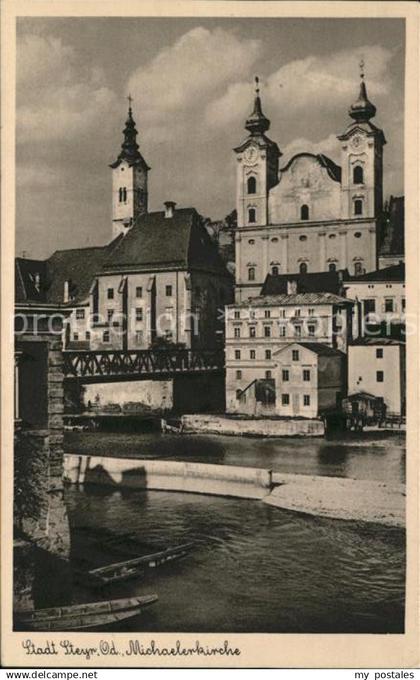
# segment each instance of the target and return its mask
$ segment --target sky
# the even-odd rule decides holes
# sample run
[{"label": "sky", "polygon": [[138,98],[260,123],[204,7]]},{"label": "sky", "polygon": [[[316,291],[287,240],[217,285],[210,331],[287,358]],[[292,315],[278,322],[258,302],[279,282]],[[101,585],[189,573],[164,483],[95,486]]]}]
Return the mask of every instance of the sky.
[{"label": "sky", "polygon": [[259,75],[264,114],[272,121],[268,135],[277,142],[283,154],[280,163],[281,168],[293,154],[302,151],[321,152],[340,163],[338,135],[349,125],[348,107],[357,97],[359,85],[359,60],[364,58],[368,96],[378,109],[374,123],[384,131],[387,142],[384,152],[384,196],[403,194],[403,148],[405,35],[403,19],[324,19],[132,18],[19,18],[17,29],[16,227],[16,253],[35,258],[47,257],[57,249],[101,245],[111,240],[111,164],[119,154],[128,104],[126,97],[131,92],[140,149],[149,166],[149,210],[162,210],[164,200],[175,200],[180,207],[194,206],[203,216],[219,220],[235,208],[235,166],[233,150],[247,135],[243,125],[252,108],[254,75]]}]

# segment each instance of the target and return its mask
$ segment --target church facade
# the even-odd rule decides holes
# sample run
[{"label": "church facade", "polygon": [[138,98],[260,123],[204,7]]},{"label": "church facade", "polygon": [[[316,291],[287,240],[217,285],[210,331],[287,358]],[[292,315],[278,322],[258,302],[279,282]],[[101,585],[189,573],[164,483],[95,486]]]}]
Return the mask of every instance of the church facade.
[{"label": "church facade", "polygon": [[346,270],[355,276],[377,269],[378,253],[377,236],[382,213],[383,147],[386,142],[383,132],[371,122],[377,108],[369,101],[362,71],[358,100],[348,110],[352,120],[345,131],[337,137],[341,155],[341,167],[323,154],[299,153],[282,167],[280,161],[282,154],[277,144],[266,135],[271,123],[263,112],[257,83],[257,87],[253,110],[245,125],[248,135],[241,145],[235,148],[237,173],[236,187],[238,226],[235,237],[236,269],[236,302],[258,295],[268,274],[306,273]]}]

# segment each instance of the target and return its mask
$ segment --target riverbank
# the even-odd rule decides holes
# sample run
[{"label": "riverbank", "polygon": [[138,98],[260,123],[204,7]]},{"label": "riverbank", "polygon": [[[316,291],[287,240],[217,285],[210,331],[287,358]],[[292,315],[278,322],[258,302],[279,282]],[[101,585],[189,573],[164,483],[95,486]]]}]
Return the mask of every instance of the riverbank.
[{"label": "riverbank", "polygon": [[212,415],[203,414],[201,415],[190,414],[181,416],[181,433],[206,434],[212,434],[232,436],[275,437],[322,437],[325,433],[325,426],[323,421],[319,419],[287,418],[256,418],[232,416]]},{"label": "riverbank", "polygon": [[125,458],[66,455],[64,459],[64,475],[67,482],[79,484],[96,484],[115,487],[179,491],[200,494],[256,499],[283,509],[338,519],[362,521],[403,528],[405,524],[405,487],[401,484],[391,484],[383,482],[292,474],[276,473],[266,469],[234,466]]}]

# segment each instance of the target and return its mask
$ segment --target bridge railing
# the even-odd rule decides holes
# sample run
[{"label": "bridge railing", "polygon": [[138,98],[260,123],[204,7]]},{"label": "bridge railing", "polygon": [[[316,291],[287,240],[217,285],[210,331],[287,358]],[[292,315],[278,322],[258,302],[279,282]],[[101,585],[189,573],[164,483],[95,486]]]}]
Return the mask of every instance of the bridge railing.
[{"label": "bridge railing", "polygon": [[178,349],[176,350],[125,350],[67,350],[63,351],[64,363],[63,369],[65,377],[74,377],[78,378],[98,376],[109,377],[119,375],[123,376],[134,375],[155,375],[214,371],[224,369],[224,350],[198,350]]}]

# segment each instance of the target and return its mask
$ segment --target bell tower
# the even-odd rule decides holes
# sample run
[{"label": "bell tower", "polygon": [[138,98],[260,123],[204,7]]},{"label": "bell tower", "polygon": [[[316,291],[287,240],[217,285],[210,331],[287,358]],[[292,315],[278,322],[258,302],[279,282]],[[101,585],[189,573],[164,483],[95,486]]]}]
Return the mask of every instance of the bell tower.
[{"label": "bell tower", "polygon": [[352,120],[344,134],[338,136],[341,146],[341,165],[342,169],[341,186],[341,219],[362,218],[379,218],[383,207],[383,148],[386,143],[383,131],[374,125],[370,120],[376,115],[376,107],[369,101],[365,81],[364,64],[363,59],[360,63],[360,86],[358,99],[349,107],[349,114]]},{"label": "bell tower", "polygon": [[123,141],[119,155],[116,161],[110,165],[113,171],[112,185],[113,189],[112,203],[113,239],[121,233],[125,234],[133,225],[138,217],[147,212],[148,204],[148,175],[149,167],[140,153],[137,141],[137,131],[132,114],[132,99],[129,94],[128,98],[129,104],[128,115],[123,132]]},{"label": "bell tower", "polygon": [[238,219],[238,227],[261,227],[268,225],[268,200],[269,190],[278,183],[278,170],[281,153],[276,143],[269,139],[265,134],[270,126],[270,121],[262,111],[259,86],[259,78],[255,77],[255,94],[253,111],[246,121],[245,128],[249,134],[242,144],[233,150],[236,154],[237,166],[236,202]]}]

